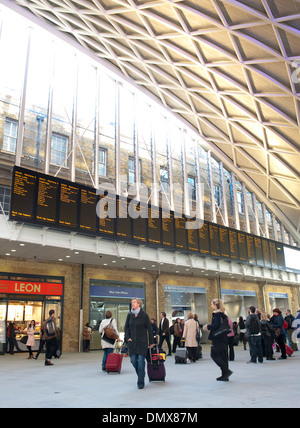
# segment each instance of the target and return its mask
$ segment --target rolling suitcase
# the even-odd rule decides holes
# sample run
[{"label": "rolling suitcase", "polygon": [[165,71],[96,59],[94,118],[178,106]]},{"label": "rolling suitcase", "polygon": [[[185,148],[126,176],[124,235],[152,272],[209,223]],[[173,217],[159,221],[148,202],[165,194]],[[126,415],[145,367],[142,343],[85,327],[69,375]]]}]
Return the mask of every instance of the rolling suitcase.
[{"label": "rolling suitcase", "polygon": [[182,347],[184,348],[177,348],[175,354],[175,364],[186,364],[187,360],[187,351],[186,347]]},{"label": "rolling suitcase", "polygon": [[294,351],[293,350],[293,349],[286,344],[285,343],[286,353],[289,357],[291,357]]},{"label": "rolling suitcase", "polygon": [[164,357],[159,353],[158,352],[156,348],[154,347],[152,352],[150,348],[150,358],[148,362],[147,363],[147,371],[149,379],[149,382],[156,381],[165,381],[166,373],[166,371],[164,361]]},{"label": "rolling suitcase", "polygon": [[123,355],[118,349],[117,352],[115,352],[108,354],[105,367],[107,372],[108,373],[112,372],[116,372],[120,373],[121,371],[122,361],[123,359]]}]

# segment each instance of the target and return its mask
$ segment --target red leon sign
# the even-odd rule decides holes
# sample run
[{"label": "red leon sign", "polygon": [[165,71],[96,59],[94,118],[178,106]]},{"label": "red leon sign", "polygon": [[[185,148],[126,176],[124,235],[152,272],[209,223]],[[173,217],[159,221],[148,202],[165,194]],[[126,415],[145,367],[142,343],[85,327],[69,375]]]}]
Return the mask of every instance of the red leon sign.
[{"label": "red leon sign", "polygon": [[16,280],[18,281],[6,280],[0,280],[0,293],[28,294],[35,295],[50,295],[61,296],[63,292],[63,284],[59,283],[49,283],[29,281],[24,281]]}]

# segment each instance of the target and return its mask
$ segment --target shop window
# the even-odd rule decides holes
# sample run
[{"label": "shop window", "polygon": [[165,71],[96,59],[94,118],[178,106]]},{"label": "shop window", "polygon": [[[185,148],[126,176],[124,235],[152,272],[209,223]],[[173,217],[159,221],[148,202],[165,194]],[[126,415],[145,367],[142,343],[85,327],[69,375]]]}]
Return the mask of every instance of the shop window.
[{"label": "shop window", "polygon": [[250,306],[257,307],[257,299],[256,292],[252,291],[242,290],[227,290],[223,289],[221,292],[222,299],[227,313],[230,318],[233,322],[236,321],[238,322],[240,315],[245,319],[247,318]]},{"label": "shop window", "polygon": [[5,119],[5,124],[3,142],[3,150],[10,152],[15,153],[16,149],[17,136],[18,128],[18,122],[15,120],[8,118]]}]

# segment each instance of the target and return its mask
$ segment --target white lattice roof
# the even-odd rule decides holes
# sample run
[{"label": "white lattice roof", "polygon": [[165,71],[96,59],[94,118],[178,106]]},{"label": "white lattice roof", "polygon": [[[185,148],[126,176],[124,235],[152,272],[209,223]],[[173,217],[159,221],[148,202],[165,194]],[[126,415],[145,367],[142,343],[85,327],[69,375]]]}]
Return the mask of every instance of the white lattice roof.
[{"label": "white lattice roof", "polygon": [[18,4],[73,38],[81,45],[118,68],[122,73],[153,94],[165,105],[188,122],[203,136],[220,159],[226,161],[250,190],[255,191],[292,234],[295,240],[300,242],[300,185],[299,161],[300,135],[300,0],[113,0],[13,0]]}]

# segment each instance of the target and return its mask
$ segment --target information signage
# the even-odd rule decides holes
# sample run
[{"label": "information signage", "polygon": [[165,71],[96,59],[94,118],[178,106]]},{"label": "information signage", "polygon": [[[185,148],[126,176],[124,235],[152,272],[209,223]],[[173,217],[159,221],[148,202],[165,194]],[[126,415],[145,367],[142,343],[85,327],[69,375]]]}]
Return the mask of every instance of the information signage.
[{"label": "information signage", "polygon": [[[15,166],[13,176],[11,203],[9,219],[38,225],[51,227],[119,240],[124,240],[132,243],[148,245],[152,247],[191,253],[202,256],[210,256],[270,268],[282,269],[286,268],[284,249],[289,246],[264,238],[206,221],[201,222],[177,213],[127,198],[105,192],[98,194],[96,189],[62,179]],[[293,247],[296,252],[300,250]]]}]

